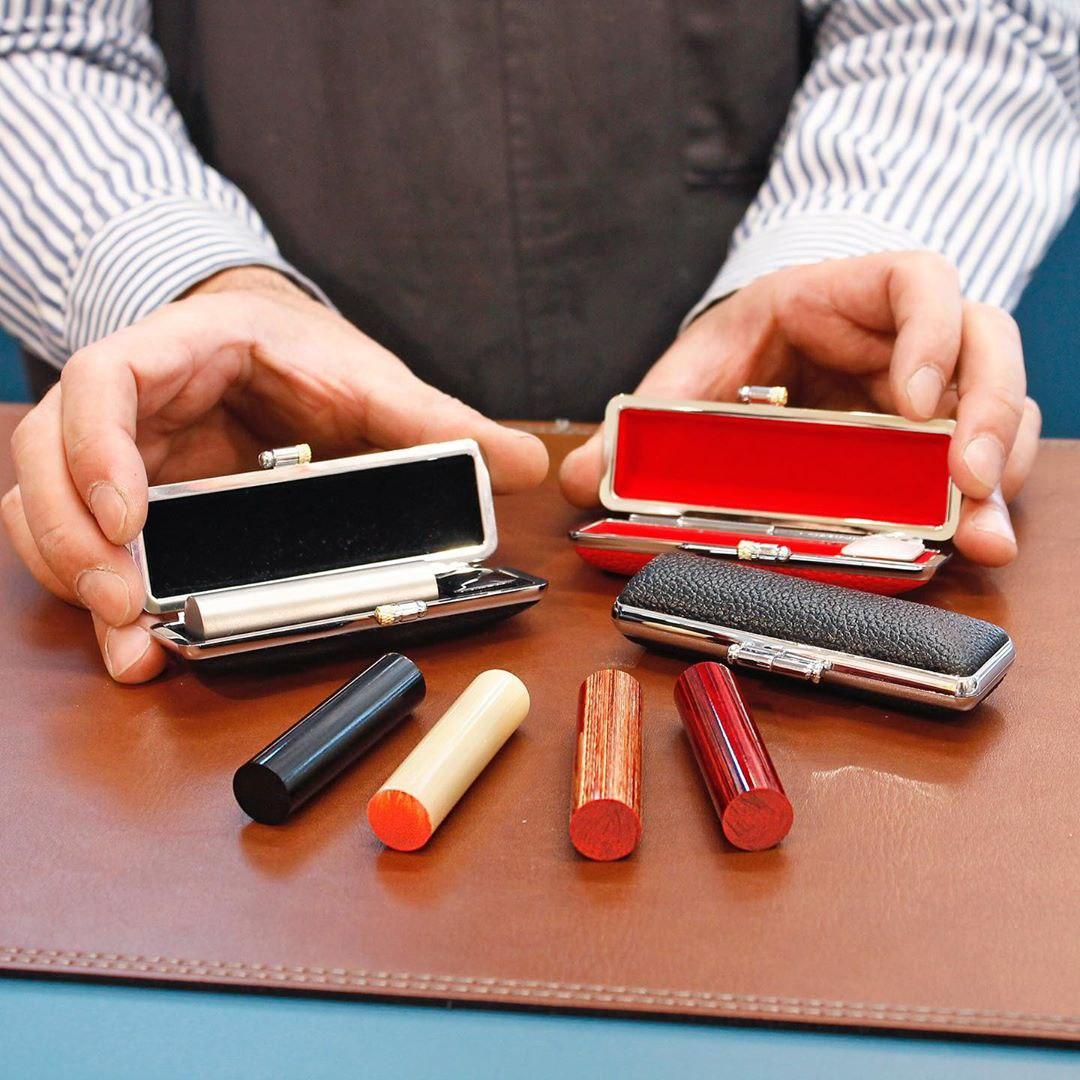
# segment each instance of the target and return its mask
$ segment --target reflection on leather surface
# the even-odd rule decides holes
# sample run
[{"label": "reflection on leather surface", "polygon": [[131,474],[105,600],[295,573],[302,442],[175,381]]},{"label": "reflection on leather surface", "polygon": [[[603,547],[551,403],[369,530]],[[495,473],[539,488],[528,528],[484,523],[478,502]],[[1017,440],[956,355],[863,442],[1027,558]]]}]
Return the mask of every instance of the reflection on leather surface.
[{"label": "reflection on leather surface", "polygon": [[[676,715],[671,688],[686,662],[629,644],[610,624],[610,603],[624,582],[581,562],[565,532],[588,517],[561,503],[552,473],[542,493],[499,499],[500,563],[523,566],[553,582],[543,602],[517,618],[411,651],[430,685],[424,707],[283,828],[249,825],[230,792],[233,770],[380,650],[357,640],[355,649],[212,674],[177,665],[152,685],[126,689],[106,679],[85,614],[44,596],[1,544],[4,754],[0,755],[0,967],[354,993],[1080,1039],[1079,835],[1074,678],[1080,658],[1080,614],[1071,582],[1080,523],[1080,444],[1048,443],[1018,514],[1022,556],[1013,568],[985,572],[955,559],[918,598],[1001,624],[1017,642],[1018,662],[989,703],[948,721],[747,673],[741,683],[797,814],[793,831],[778,850],[738,854],[725,845]],[[365,802],[476,673],[494,666],[518,673],[534,697],[530,716],[421,853],[385,853],[365,828]],[[588,863],[573,851],[567,834],[578,686],[587,673],[612,663],[632,671],[644,689],[643,839],[634,854],[620,863]],[[552,436],[553,464],[579,439]],[[0,436],[10,431],[19,412],[0,409]]]}]

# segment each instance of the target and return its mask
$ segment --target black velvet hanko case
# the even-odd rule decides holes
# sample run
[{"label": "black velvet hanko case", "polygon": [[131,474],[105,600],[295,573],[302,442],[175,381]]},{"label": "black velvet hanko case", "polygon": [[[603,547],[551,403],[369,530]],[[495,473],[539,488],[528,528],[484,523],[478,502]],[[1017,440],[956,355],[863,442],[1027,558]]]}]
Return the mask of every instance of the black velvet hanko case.
[{"label": "black velvet hanko case", "polygon": [[489,475],[477,443],[469,439],[332,460],[281,465],[261,471],[151,487],[146,525],[130,549],[144,577],[147,611],[165,616],[151,631],[158,640],[191,660],[311,641],[359,631],[443,620],[449,630],[455,616],[496,618],[521,611],[537,601],[548,582],[519,570],[482,565],[497,548],[497,530]]},{"label": "black velvet hanko case", "polygon": [[751,668],[814,683],[831,684],[900,700],[952,710],[969,710],[985,698],[1003,678],[1014,660],[1014,646],[1008,634],[996,625],[963,614],[905,600],[773,573],[691,553],[658,555],[629,581],[615,602],[612,618],[625,636],[642,643],[720,657],[733,667]]}]

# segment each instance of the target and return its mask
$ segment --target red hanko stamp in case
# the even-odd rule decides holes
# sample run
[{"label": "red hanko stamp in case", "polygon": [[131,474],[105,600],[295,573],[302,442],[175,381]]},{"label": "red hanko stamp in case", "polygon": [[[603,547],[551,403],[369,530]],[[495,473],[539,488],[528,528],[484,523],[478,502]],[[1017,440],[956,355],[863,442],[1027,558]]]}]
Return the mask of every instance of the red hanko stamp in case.
[{"label": "red hanko stamp in case", "polygon": [[569,533],[580,556],[606,570],[633,574],[656,554],[680,550],[741,561],[791,574],[883,594],[900,593],[926,583],[951,556],[929,542],[950,540],[956,529],[961,498],[948,470],[948,451],[954,420],[916,422],[892,415],[793,408],[777,404],[662,401],[623,394],[610,400],[605,417],[605,467],[600,502],[614,514]]}]

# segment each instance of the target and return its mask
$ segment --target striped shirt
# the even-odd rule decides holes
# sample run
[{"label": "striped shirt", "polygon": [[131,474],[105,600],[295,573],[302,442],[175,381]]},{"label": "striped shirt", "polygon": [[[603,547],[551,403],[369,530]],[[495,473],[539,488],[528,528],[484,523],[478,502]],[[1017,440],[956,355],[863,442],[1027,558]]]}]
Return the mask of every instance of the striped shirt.
[{"label": "striped shirt", "polygon": [[[697,309],[777,268],[881,250],[931,249],[957,264],[966,296],[1011,307],[1072,206],[1080,183],[1080,0],[802,0],[815,31],[812,62],[792,104],[765,183],[737,229],[720,272]],[[278,268],[322,295],[282,258],[261,218],[239,190],[199,158],[165,89],[164,63],[150,33],[151,0],[0,0],[0,324],[33,351],[59,366],[74,350],[132,322],[219,270],[252,263]]]}]

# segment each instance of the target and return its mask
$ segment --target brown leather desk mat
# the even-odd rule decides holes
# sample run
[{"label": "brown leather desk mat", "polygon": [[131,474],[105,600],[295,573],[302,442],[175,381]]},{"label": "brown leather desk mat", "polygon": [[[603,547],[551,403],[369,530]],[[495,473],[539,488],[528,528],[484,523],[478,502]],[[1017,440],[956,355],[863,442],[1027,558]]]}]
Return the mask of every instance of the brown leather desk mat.
[{"label": "brown leather desk mat", "polygon": [[[889,710],[790,682],[742,679],[797,814],[782,848],[753,855],[726,848],[671,702],[679,660],[646,654],[613,631],[607,614],[619,581],[581,563],[564,534],[580,516],[561,502],[552,478],[541,494],[500,500],[501,560],[550,577],[549,595],[523,616],[468,638],[409,650],[427,674],[430,695],[419,713],[285,828],[250,824],[231,799],[233,769],[360,667],[370,648],[292,669],[273,657],[253,673],[216,673],[185,666],[141,689],[113,686],[101,670],[86,617],[41,594],[2,545],[0,825],[0,965],[10,970],[411,997],[1068,1039],[1080,1038],[1080,781],[1076,676],[1080,635],[1076,552],[1080,526],[1080,443],[1047,443],[1019,517],[1024,555],[1015,567],[991,574],[956,561],[920,597],[1000,622],[1014,635],[1020,655],[1012,673],[983,708],[945,721]],[[365,801],[474,674],[493,665],[516,671],[533,691],[532,714],[421,854],[384,852],[366,828]],[[576,693],[582,677],[603,665],[625,666],[643,680],[646,708],[643,842],[630,860],[592,865],[574,854],[567,837]],[[558,434],[549,440],[556,459],[577,439]],[[0,410],[3,441],[18,413]]]}]

